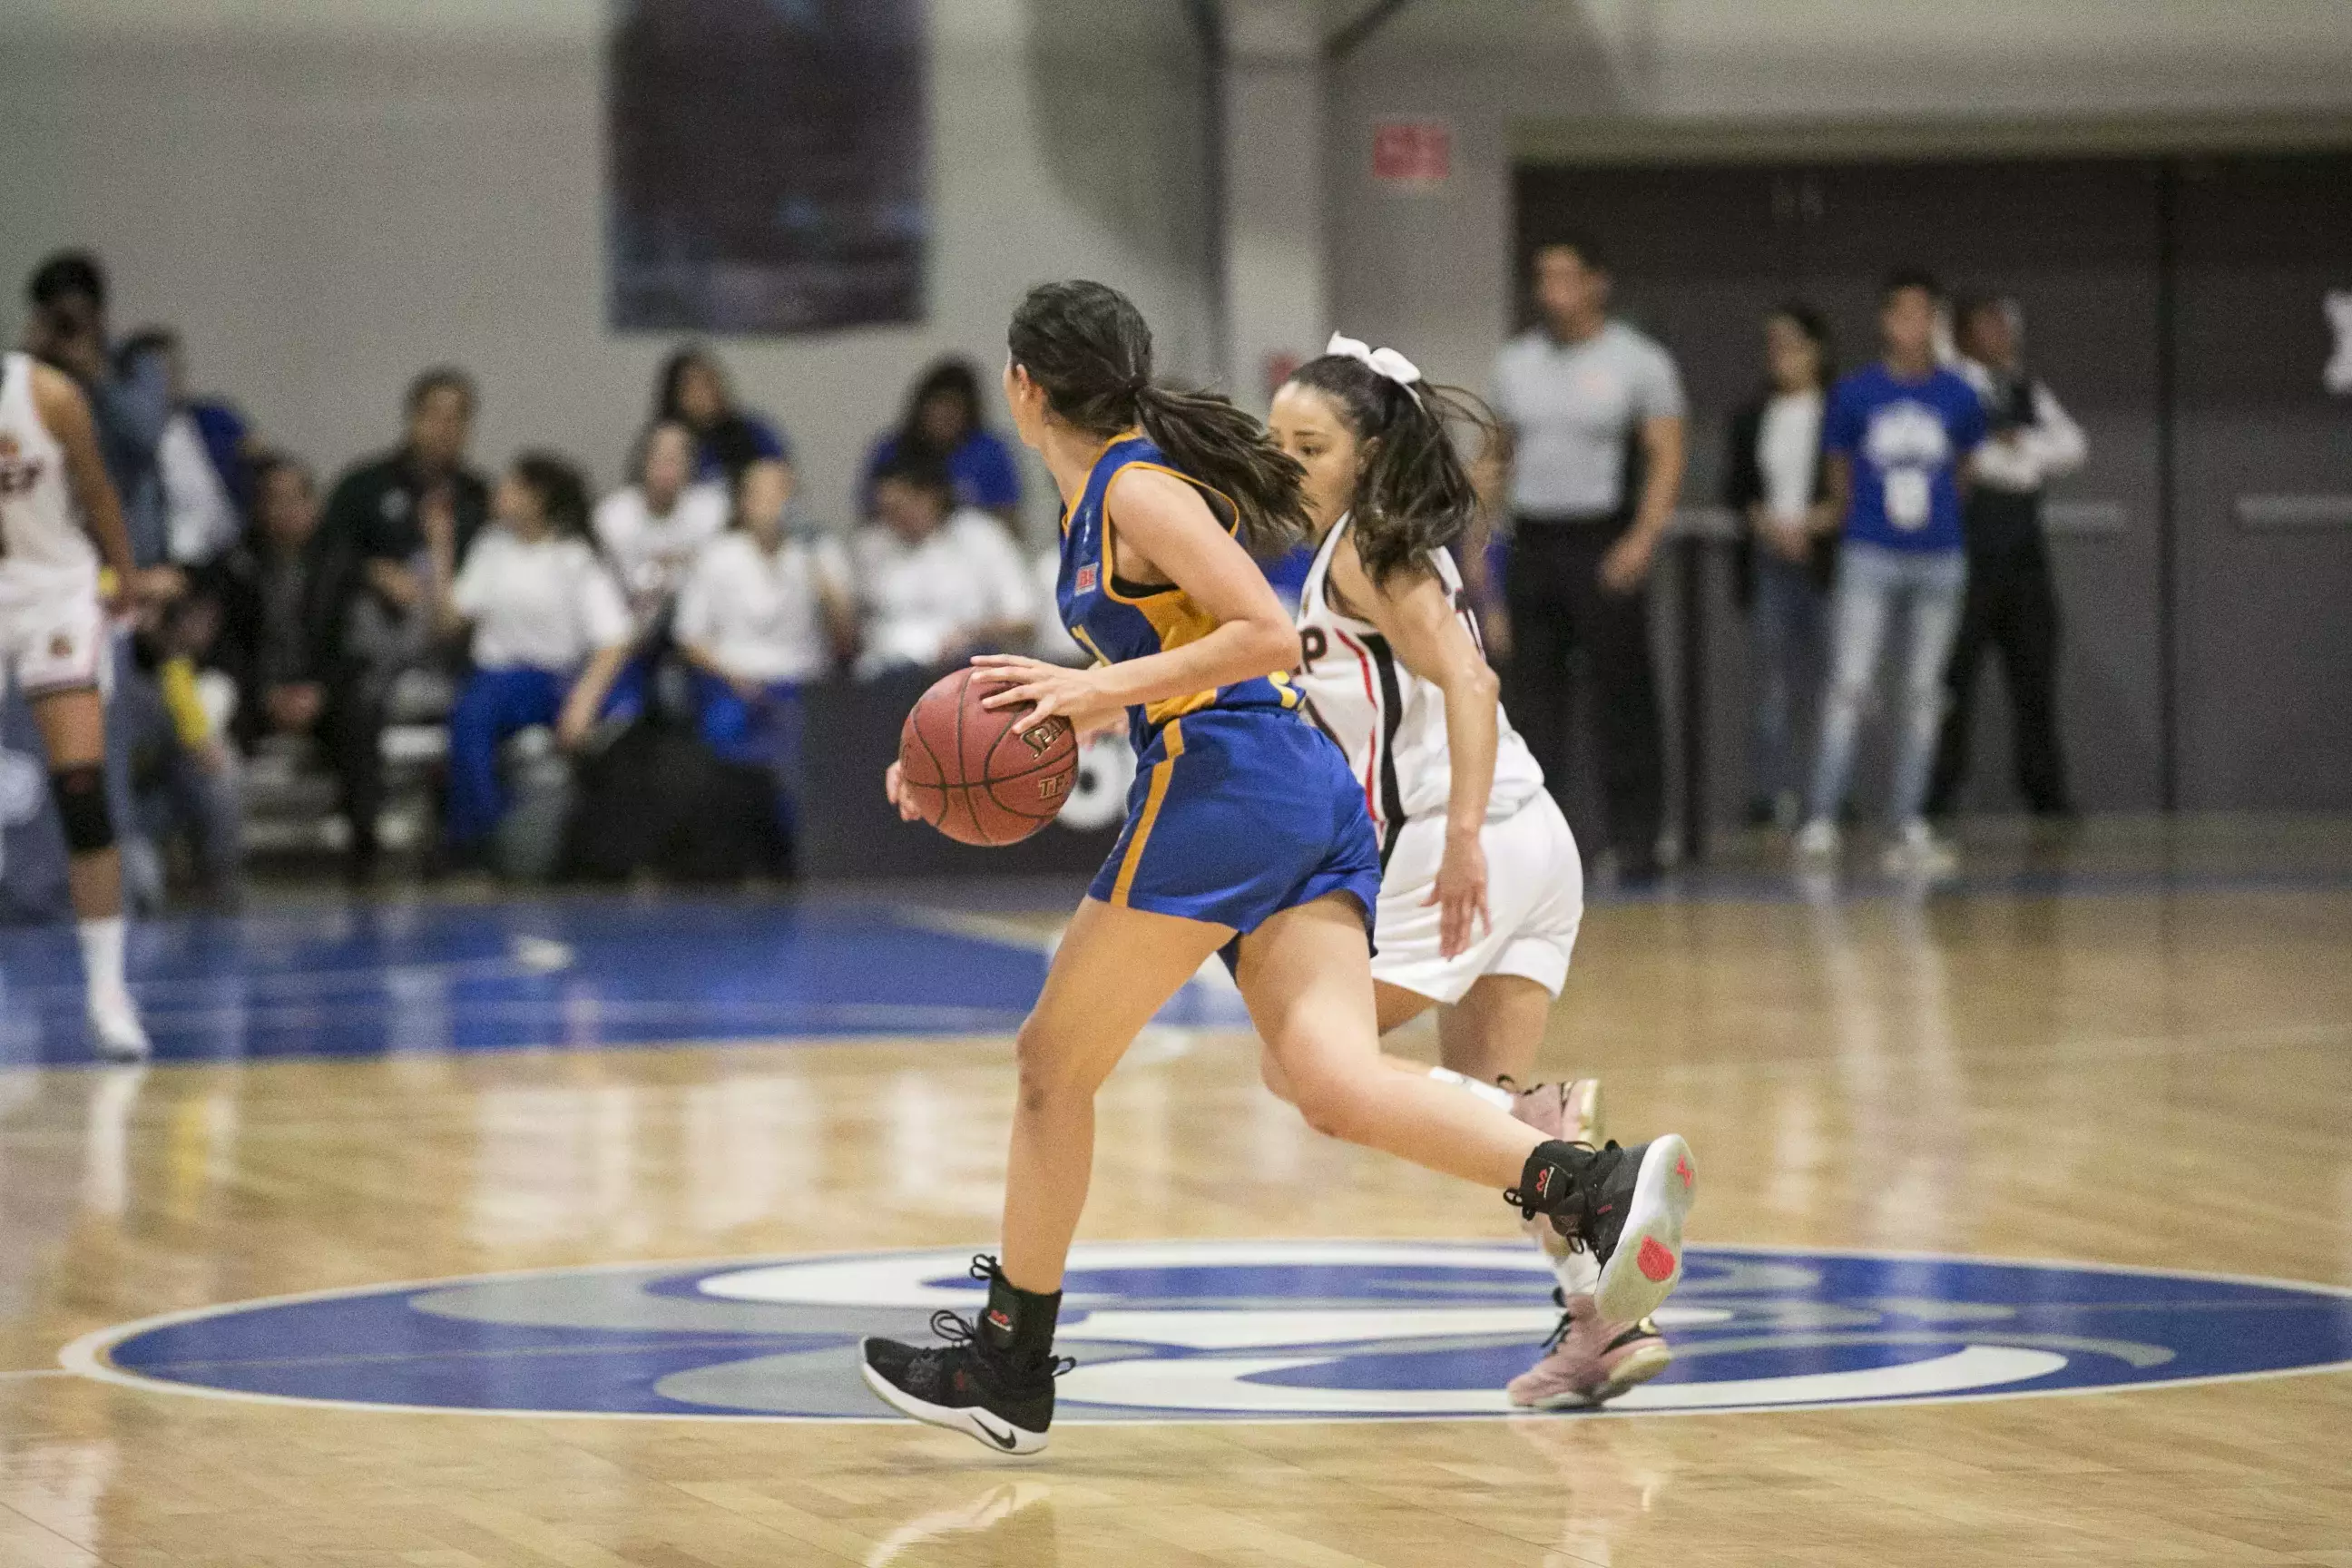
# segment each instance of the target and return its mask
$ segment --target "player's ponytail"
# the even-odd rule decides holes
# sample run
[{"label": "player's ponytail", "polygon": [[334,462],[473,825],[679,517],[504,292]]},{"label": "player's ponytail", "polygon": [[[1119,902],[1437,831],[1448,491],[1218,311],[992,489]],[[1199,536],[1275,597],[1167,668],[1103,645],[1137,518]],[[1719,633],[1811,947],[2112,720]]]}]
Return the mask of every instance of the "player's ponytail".
[{"label": "player's ponytail", "polygon": [[1350,505],[1355,546],[1365,570],[1377,586],[1434,550],[1454,546],[1468,537],[1479,516],[1481,501],[1454,436],[1456,429],[1477,431],[1483,444],[1497,430],[1492,416],[1468,393],[1421,380],[1403,383],[1361,358],[1335,352],[1310,361],[1291,375],[1290,384],[1323,393],[1358,439],[1360,468]]},{"label": "player's ponytail", "polygon": [[1231,499],[1237,513],[1236,532],[1244,547],[1260,557],[1276,554],[1305,538],[1308,531],[1299,465],[1276,446],[1260,425],[1220,395],[1160,386],[1152,381],[1152,335],[1139,311],[1122,293],[1101,283],[1076,280],[1041,285],[1031,290],[1014,314],[1007,340],[1012,357],[1045,391],[1052,412],[1077,429],[1107,439],[1139,425],[1175,466]]}]

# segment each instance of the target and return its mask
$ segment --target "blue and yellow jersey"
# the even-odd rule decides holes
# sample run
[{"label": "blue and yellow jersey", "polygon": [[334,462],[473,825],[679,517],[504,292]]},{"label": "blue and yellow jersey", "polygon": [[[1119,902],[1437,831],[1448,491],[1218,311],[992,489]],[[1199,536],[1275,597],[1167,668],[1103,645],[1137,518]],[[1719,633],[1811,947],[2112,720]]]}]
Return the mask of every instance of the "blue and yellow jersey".
[{"label": "blue and yellow jersey", "polygon": [[[1178,586],[1139,584],[1119,577],[1105,498],[1116,475],[1131,465],[1167,472],[1198,488],[1228,533],[1237,526],[1237,511],[1229,499],[1168,463],[1156,445],[1138,432],[1114,438],[1097,458],[1081,497],[1064,515],[1056,598],[1061,619],[1075,639],[1104,663],[1118,663],[1185,646],[1209,634],[1219,623]],[[1212,709],[1297,711],[1301,699],[1281,673],[1130,708],[1130,737],[1139,756],[1170,720]]]}]

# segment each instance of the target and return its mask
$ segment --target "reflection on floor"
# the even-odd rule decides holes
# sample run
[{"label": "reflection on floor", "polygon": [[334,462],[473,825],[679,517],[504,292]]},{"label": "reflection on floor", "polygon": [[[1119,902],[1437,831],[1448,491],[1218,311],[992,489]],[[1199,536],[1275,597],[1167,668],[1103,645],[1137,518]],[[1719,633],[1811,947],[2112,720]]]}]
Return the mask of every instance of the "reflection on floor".
[{"label": "reflection on floor", "polygon": [[[1759,858],[1591,911],[1541,1067],[1604,1076],[1616,1136],[1683,1131],[1704,1169],[1694,1287],[1669,1330],[1693,1351],[1663,1394],[1873,1366],[1999,1398],[1723,1414],[1389,1421],[1129,1418],[1059,1429],[1051,1453],[1016,1474],[970,1442],[891,1422],[560,1413],[551,1387],[597,1392],[577,1320],[593,1307],[639,1314],[591,1331],[661,1336],[666,1358],[633,1372],[718,1415],[840,1392],[726,1328],[919,1317],[896,1255],[955,1259],[993,1235],[1010,1102],[1010,1029],[1037,984],[1056,900],[992,896],[308,905],[145,934],[135,975],[173,1058],[147,1070],[83,1067],[66,959],[49,932],[0,934],[7,1064],[0,1067],[0,1564],[1516,1564],[2352,1563],[2352,1373],[2145,1387],[2168,1374],[2324,1360],[2352,1262],[2352,824],[2095,825],[2069,843],[1979,843],[1967,881],[1924,896],[1872,879],[1800,889]],[[1074,1309],[1074,1350],[1116,1372],[1118,1398],[1410,1409],[1528,1360],[1545,1314],[1514,1223],[1493,1195],[1318,1138],[1262,1089],[1229,993],[1203,981],[1106,1086],[1085,1242],[1120,1262]],[[372,1364],[408,1391],[460,1385],[526,1417],[261,1402],[149,1386],[129,1362],[196,1388],[303,1393]],[[401,1316],[220,1315],[232,1304],[328,1290],[401,1302]],[[1214,1268],[1269,1253],[1307,1275],[1239,1296]],[[499,1295],[434,1283],[520,1269],[571,1294]],[[1906,1258],[1916,1253],[2150,1268],[2009,1271]],[[797,1272],[825,1252],[882,1256],[857,1282]],[[105,1346],[134,1322],[148,1338],[111,1382]],[[2082,1374],[2111,1381],[2075,1398],[2025,1397]],[[1412,1237],[1467,1246],[1468,1279]],[[2319,1290],[2200,1281],[2189,1273],[2311,1282]]]}]

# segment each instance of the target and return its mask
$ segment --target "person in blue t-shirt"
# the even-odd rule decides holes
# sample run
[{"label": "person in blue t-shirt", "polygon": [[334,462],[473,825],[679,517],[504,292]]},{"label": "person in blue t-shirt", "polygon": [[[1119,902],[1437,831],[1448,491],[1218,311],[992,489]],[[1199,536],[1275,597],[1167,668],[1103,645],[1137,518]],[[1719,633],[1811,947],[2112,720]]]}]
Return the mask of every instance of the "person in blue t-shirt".
[{"label": "person in blue t-shirt", "polygon": [[1890,275],[1880,293],[1884,358],[1841,379],[1832,393],[1822,427],[1828,493],[1812,516],[1818,531],[1843,532],[1832,616],[1831,674],[1806,822],[1795,842],[1801,857],[1827,860],[1840,848],[1836,817],[1850,782],[1857,733],[1889,626],[1899,607],[1906,613],[1890,814],[1895,837],[1886,851],[1887,869],[1933,874],[1951,869],[1952,852],[1931,835],[1922,813],[1941,719],[1945,675],[1966,583],[1960,499],[1970,455],[1988,434],[1984,407],[1968,380],[1936,363],[1935,340],[1941,291],[1925,272],[1901,269]]},{"label": "person in blue t-shirt", "polygon": [[880,476],[905,458],[943,465],[954,484],[956,505],[993,513],[1019,536],[1022,486],[1018,466],[1009,446],[984,425],[978,374],[968,360],[950,355],[933,363],[915,384],[899,426],[878,437],[869,452],[861,486],[861,513],[870,520],[878,515],[875,493]]}]

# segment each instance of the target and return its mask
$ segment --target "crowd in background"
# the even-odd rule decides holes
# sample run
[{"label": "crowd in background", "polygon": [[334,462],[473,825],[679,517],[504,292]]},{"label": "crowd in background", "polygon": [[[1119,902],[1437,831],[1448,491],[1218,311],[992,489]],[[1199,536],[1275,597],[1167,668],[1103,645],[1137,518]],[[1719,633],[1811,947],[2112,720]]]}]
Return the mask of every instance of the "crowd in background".
[{"label": "crowd in background", "polygon": [[[60,254],[34,273],[26,346],[86,388],[150,607],[121,647],[107,723],[132,898],[152,907],[172,865],[198,895],[232,902],[239,890],[247,766],[264,756],[331,778],[349,874],[374,876],[390,780],[414,762],[431,810],[424,865],[553,870],[556,833],[601,813],[568,793],[581,773],[612,781],[602,820],[641,815],[652,792],[752,800],[773,869],[788,869],[804,686],[828,677],[947,668],[984,648],[1077,657],[1051,616],[1052,559],[1029,560],[1018,542],[1021,467],[986,420],[978,373],[960,358],[931,365],[871,447],[857,489],[859,521],[845,533],[802,516],[790,438],[771,414],[740,405],[712,349],[681,346],[659,370],[619,489],[597,498],[573,457],[531,449],[490,478],[470,458],[478,388],[462,368],[426,368],[408,384],[393,445],[322,481],[308,458],[276,446],[227,399],[194,395],[178,338],[160,326],[112,336],[103,266],[88,253]],[[1763,390],[1732,421],[1722,498],[1741,521],[1738,588],[1753,633],[1752,817],[1795,830],[1801,855],[1834,854],[1880,650],[1899,626],[1889,859],[1933,870],[1949,858],[1926,819],[1952,808],[1966,765],[1972,688],[1989,649],[2001,652],[2017,724],[2020,793],[2036,813],[2071,812],[2055,725],[2056,609],[2038,515],[2042,483],[2084,460],[2082,434],[2020,363],[2015,307],[1990,295],[1946,305],[1932,278],[1898,272],[1884,289],[1880,355],[1840,378],[1820,312],[1790,302],[1763,323]],[[1510,520],[1486,564],[1486,621],[1512,713],[1559,792],[1571,780],[1572,660],[1589,671],[1602,806],[1601,874],[1638,883],[1659,870],[1664,774],[1645,584],[1684,476],[1683,390],[1667,350],[1609,313],[1609,264],[1591,239],[1541,247],[1532,279],[1537,323],[1499,353],[1489,396],[1508,438],[1494,500]],[[501,845],[518,795],[553,777],[565,789],[535,851]],[[1807,765],[1801,712],[1818,693],[1818,742]],[[607,750],[633,765],[567,767]]]},{"label": "crowd in background", "polygon": [[237,898],[248,765],[267,754],[331,776],[350,875],[364,881],[378,871],[388,788],[404,765],[399,731],[446,737],[424,752],[434,824],[424,847],[427,870],[499,863],[499,831],[550,750],[583,759],[646,730],[695,752],[685,771],[605,770],[642,790],[753,777],[773,819],[772,869],[787,869],[803,686],[838,671],[862,677],[957,664],[973,650],[1038,648],[1042,573],[1015,539],[1022,477],[1012,450],[985,423],[978,373],[961,359],[941,360],[919,379],[899,418],[876,438],[859,484],[860,523],[844,534],[800,515],[791,442],[773,416],[739,404],[713,350],[683,346],[660,369],[620,487],[598,499],[574,457],[527,450],[494,477],[478,471],[470,455],[479,390],[462,368],[426,368],[407,385],[393,445],[322,481],[308,458],[276,446],[227,400],[192,395],[178,340],[161,327],[111,336],[106,276],[98,258],[70,252],[47,260],[32,278],[27,348],[71,373],[87,392],[152,604],[121,647],[108,722],[124,820],[136,825],[132,896],[152,907],[173,867],[201,898]]}]

